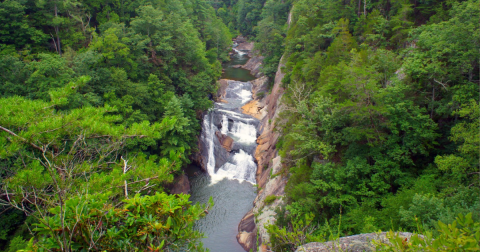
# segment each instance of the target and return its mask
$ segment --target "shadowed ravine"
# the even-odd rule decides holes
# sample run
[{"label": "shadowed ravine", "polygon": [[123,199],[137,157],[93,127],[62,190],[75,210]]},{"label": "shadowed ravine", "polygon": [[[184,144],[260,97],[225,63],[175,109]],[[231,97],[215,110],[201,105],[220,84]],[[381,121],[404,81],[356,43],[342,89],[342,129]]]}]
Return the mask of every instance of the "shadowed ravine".
[{"label": "shadowed ravine", "polygon": [[223,78],[230,79],[223,99],[226,103],[215,103],[214,108],[205,115],[202,128],[201,143],[204,147],[203,156],[207,162],[206,167],[208,174],[202,173],[191,180],[191,200],[194,202],[207,203],[209,197],[213,197],[215,204],[207,216],[196,224],[196,228],[207,236],[203,241],[206,248],[213,252],[232,251],[245,251],[236,240],[238,224],[242,218],[252,207],[252,203],[256,196],[254,185],[255,183],[256,164],[253,156],[256,146],[258,120],[250,116],[241,113],[240,108],[252,99],[251,86],[250,80],[254,79],[247,70],[231,67],[243,64],[249,59],[244,55],[236,54],[231,61],[225,68]]}]

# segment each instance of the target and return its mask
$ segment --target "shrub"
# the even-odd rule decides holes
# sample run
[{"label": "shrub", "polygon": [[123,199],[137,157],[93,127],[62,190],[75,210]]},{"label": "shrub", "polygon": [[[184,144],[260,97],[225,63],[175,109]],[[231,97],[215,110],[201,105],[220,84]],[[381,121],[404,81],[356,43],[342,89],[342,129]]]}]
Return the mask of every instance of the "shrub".
[{"label": "shrub", "polygon": [[278,197],[275,195],[270,195],[266,196],[266,197],[264,201],[266,205],[268,205],[274,202]]}]

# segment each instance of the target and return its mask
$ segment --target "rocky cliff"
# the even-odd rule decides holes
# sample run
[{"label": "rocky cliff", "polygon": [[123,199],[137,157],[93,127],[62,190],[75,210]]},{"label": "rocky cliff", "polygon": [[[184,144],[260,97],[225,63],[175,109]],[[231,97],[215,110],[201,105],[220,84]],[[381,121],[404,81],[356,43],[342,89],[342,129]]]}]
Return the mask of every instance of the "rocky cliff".
[{"label": "rocky cliff", "polygon": [[[273,88],[268,94],[268,81],[267,77],[261,77],[251,82],[253,85],[252,91],[254,99],[242,107],[243,113],[251,115],[262,121],[259,126],[261,134],[257,139],[257,147],[255,153],[255,158],[257,162],[257,170],[256,179],[258,187],[258,194],[253,204],[253,208],[242,220],[239,225],[237,240],[247,251],[251,249],[255,251],[266,251],[269,240],[264,224],[273,224],[275,220],[275,214],[274,209],[284,201],[282,199],[287,179],[282,174],[282,168],[281,159],[275,147],[279,137],[279,133],[274,131],[275,125],[280,119],[278,116],[282,109],[280,103],[281,97],[284,91],[281,85],[284,74],[281,69],[284,64],[280,63],[275,78]],[[276,199],[266,204],[265,199],[270,196]]]}]

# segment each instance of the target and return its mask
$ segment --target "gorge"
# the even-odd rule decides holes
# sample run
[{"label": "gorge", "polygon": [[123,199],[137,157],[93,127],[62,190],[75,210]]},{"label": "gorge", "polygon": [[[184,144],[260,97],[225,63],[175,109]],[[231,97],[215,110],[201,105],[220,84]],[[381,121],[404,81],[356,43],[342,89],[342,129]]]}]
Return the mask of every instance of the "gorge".
[{"label": "gorge", "polygon": [[254,160],[254,156],[257,145],[256,141],[259,134],[259,120],[252,116],[242,113],[242,107],[252,100],[252,83],[249,81],[255,79],[248,71],[236,66],[245,64],[248,60],[247,53],[238,50],[232,57],[231,61],[225,67],[225,71],[220,82],[221,86],[218,97],[213,109],[209,110],[204,116],[199,146],[200,152],[200,165],[208,174],[201,174],[193,178],[191,182],[192,189],[191,198],[194,202],[206,203],[211,196],[216,204],[204,219],[197,222],[196,227],[208,237],[202,241],[212,251],[245,251],[236,241],[237,226],[241,219],[250,209],[255,196],[256,173],[257,165]]}]

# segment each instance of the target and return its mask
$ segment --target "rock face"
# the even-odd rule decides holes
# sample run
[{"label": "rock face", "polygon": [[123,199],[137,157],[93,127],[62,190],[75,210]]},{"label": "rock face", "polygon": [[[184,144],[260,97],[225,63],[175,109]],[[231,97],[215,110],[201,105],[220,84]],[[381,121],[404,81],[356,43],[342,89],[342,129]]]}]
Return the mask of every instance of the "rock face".
[{"label": "rock face", "polygon": [[224,99],[226,94],[226,90],[228,86],[228,79],[220,79],[218,82],[217,99],[218,100]]},{"label": "rock face", "polygon": [[[266,170],[263,175],[269,175],[263,180],[267,181],[265,185],[261,190],[254,201],[254,205],[253,212],[256,216],[256,223],[260,240],[264,244],[268,244],[269,240],[269,236],[265,227],[267,225],[275,223],[276,217],[275,208],[283,203],[283,198],[285,186],[287,182],[287,178],[279,174],[282,168],[281,162],[281,158],[282,157],[278,156],[272,160],[273,165]],[[265,202],[266,197],[272,195],[277,197],[273,202],[267,205]],[[271,169],[273,178],[269,178],[270,171]]]},{"label": "rock face", "polygon": [[182,174],[182,175],[175,179],[173,188],[172,189],[170,192],[172,194],[179,194],[183,193],[184,194],[188,194],[190,191],[190,184],[188,178],[185,174]]},{"label": "rock face", "polygon": [[[358,252],[366,252],[375,251],[375,246],[371,241],[376,241],[380,243],[389,243],[388,239],[385,232],[379,234],[374,233],[363,234],[345,237],[339,238],[338,240],[321,243],[309,243],[297,248],[296,252],[329,252],[333,251]],[[396,234],[408,240],[414,234],[404,232],[400,232]]]},{"label": "rock face", "polygon": [[276,75],[273,88],[270,94],[266,96],[265,103],[267,115],[262,120],[260,129],[262,133],[257,140],[258,145],[255,154],[258,166],[257,173],[257,182],[259,186],[263,188],[267,181],[269,173],[265,173],[265,167],[272,167],[273,165],[270,161],[277,156],[276,145],[279,137],[279,133],[274,131],[275,124],[280,119],[278,116],[282,109],[280,105],[280,100],[284,91],[281,85],[282,80],[285,74],[281,70],[283,57],[282,56]]},{"label": "rock face", "polygon": [[246,64],[242,66],[242,68],[250,71],[252,75],[258,78],[262,76],[262,73],[259,71],[261,70],[264,57],[263,56],[253,55],[252,54],[254,53],[250,53],[249,56],[251,55],[251,57],[247,62]]},{"label": "rock face", "polygon": [[268,78],[265,76],[261,77],[252,81],[252,91],[254,99],[246,104],[241,108],[243,113],[250,115],[260,120],[262,120],[267,114],[266,107],[266,103],[265,103],[268,90]]},{"label": "rock face", "polygon": [[238,38],[237,40],[238,45],[235,49],[243,51],[252,51],[254,47],[254,43],[252,42],[242,41],[244,42],[239,43]]},{"label": "rock face", "polygon": [[[258,237],[255,236],[257,242],[256,246],[259,251],[267,251],[267,245],[269,242],[269,237],[264,225],[274,224],[275,220],[275,208],[283,203],[283,197],[287,179],[281,172],[282,168],[281,158],[278,154],[275,146],[280,134],[274,131],[275,123],[279,118],[278,116],[281,110],[280,104],[280,100],[284,90],[280,85],[284,75],[280,68],[284,65],[280,62],[274,82],[274,86],[270,94],[267,94],[268,90],[268,78],[262,77],[252,82],[252,91],[254,95],[254,100],[242,107],[242,112],[251,115],[262,121],[259,126],[262,133],[257,139],[258,146],[255,151],[255,158],[257,162],[257,167],[256,180],[260,190],[254,202],[254,206],[252,211],[254,217],[255,231]],[[249,248],[245,245],[252,239],[253,235],[245,231],[240,227],[249,222],[248,213],[240,224],[237,238],[239,242],[245,248]],[[273,195],[277,198],[269,204],[265,204],[265,200],[268,195]]]},{"label": "rock face", "polygon": [[251,210],[243,217],[238,227],[238,233],[236,237],[240,245],[247,251],[254,250],[252,251],[257,251],[256,246],[256,235],[257,231],[255,223],[254,215],[252,210]]}]

